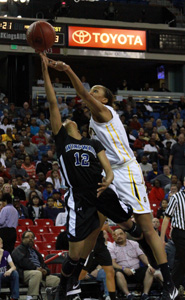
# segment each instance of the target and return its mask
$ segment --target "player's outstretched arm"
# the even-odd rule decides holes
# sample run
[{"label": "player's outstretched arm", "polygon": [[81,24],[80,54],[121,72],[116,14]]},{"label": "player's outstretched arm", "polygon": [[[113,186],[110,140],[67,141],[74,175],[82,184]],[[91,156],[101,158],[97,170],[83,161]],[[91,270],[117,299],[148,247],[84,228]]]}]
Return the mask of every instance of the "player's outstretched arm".
[{"label": "player's outstretched arm", "polygon": [[42,70],[45,88],[46,93],[48,102],[49,102],[50,118],[52,130],[55,136],[58,133],[62,125],[61,117],[57,103],[57,101],[53,87],[51,83],[50,77],[48,71],[48,60],[46,56],[42,53],[40,53],[40,55],[42,63]]},{"label": "player's outstretched arm", "polygon": [[107,121],[110,119],[109,112],[109,110],[100,102],[95,99],[84,87],[78,76],[73,71],[70,66],[61,61],[56,61],[49,59],[48,60],[48,66],[55,69],[59,71],[64,71],[70,79],[72,84],[75,89],[77,93],[86,104],[90,110],[92,114],[92,115],[96,117],[98,121],[102,122]]},{"label": "player's outstretched arm", "polygon": [[97,190],[97,197],[99,197],[102,192],[111,184],[114,178],[114,175],[109,161],[106,155],[104,149],[97,154],[99,160],[101,164],[103,169],[104,169],[106,176],[107,177],[104,177],[101,183],[98,183],[99,187],[100,186]]}]

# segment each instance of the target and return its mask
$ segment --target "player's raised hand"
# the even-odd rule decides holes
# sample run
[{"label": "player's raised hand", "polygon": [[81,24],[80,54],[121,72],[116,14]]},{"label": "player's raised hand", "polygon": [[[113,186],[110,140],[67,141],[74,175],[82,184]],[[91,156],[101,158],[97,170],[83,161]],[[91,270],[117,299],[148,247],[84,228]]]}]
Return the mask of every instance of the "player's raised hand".
[{"label": "player's raised hand", "polygon": [[68,65],[61,61],[55,61],[51,59],[48,59],[48,66],[56,70],[61,71],[67,71],[65,70],[69,69],[69,65]]},{"label": "player's raised hand", "polygon": [[99,183],[97,184],[101,187],[97,189],[97,197],[99,197],[104,190],[110,185],[110,182],[108,181],[107,180],[104,176],[101,183]]}]

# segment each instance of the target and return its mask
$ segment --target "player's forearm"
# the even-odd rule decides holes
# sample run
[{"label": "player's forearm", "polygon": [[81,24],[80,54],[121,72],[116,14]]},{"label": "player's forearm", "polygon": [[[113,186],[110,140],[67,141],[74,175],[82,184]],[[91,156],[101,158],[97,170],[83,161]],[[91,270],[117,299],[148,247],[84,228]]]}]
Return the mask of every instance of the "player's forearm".
[{"label": "player's forearm", "polygon": [[57,103],[57,102],[54,90],[52,85],[51,82],[48,71],[46,70],[44,70],[43,73],[44,84],[47,97],[47,99],[50,105],[53,106],[51,105],[56,105]]},{"label": "player's forearm", "polygon": [[70,65],[65,71],[65,72],[70,79],[72,84],[76,91],[79,96],[85,101],[86,97],[88,96],[88,92],[84,87],[78,76],[77,76],[71,68]]},{"label": "player's forearm", "polygon": [[166,232],[170,219],[170,217],[165,216],[162,223],[161,230],[161,237],[162,241],[164,241]]}]

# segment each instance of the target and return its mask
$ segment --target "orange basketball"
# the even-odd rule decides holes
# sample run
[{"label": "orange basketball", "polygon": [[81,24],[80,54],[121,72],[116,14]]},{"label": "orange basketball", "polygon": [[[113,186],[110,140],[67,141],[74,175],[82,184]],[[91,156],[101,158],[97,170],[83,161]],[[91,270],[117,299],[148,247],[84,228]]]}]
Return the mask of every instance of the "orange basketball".
[{"label": "orange basketball", "polygon": [[30,46],[36,50],[41,51],[41,52],[48,49],[52,47],[55,41],[56,35],[55,31],[52,25],[44,21],[37,21],[33,23],[32,23],[27,30],[27,34],[26,32],[27,38],[27,42]]}]

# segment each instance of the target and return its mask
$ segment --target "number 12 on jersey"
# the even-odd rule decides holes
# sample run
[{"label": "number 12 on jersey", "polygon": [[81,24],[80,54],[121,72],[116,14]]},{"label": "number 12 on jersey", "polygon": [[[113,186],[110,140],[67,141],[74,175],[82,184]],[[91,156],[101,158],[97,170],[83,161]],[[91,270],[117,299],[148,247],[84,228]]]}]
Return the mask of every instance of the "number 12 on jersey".
[{"label": "number 12 on jersey", "polygon": [[89,155],[85,153],[82,153],[81,156],[79,152],[77,152],[74,154],[75,160],[75,166],[79,166],[86,167],[90,166],[89,157]]}]

